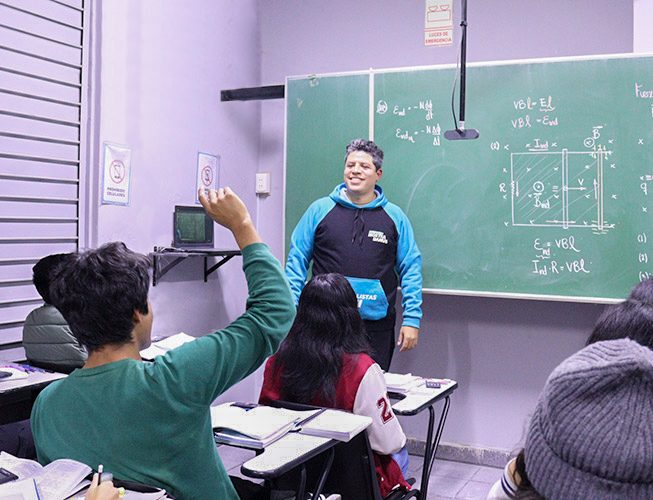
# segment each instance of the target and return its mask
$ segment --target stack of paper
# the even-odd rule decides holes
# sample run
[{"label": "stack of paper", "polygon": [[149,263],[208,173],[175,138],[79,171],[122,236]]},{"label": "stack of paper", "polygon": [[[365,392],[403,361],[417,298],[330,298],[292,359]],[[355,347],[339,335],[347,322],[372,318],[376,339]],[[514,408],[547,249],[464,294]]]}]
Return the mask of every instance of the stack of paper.
[{"label": "stack of paper", "polygon": [[440,388],[429,388],[424,385],[418,387],[410,390],[403,399],[393,404],[392,407],[394,411],[400,413],[413,411],[423,405],[433,401],[441,394],[451,389],[452,387],[457,386],[457,382],[450,379],[432,379],[440,384]]},{"label": "stack of paper", "polygon": [[406,374],[399,374],[389,373],[385,372],[384,377],[388,391],[394,393],[405,394],[410,391],[424,386],[424,379],[420,377],[411,375],[410,373]]},{"label": "stack of paper", "polygon": [[165,354],[168,351],[189,342],[196,340],[195,337],[188,335],[182,332],[153,343],[147,348],[140,351],[141,358],[147,360],[153,360],[156,356]]}]

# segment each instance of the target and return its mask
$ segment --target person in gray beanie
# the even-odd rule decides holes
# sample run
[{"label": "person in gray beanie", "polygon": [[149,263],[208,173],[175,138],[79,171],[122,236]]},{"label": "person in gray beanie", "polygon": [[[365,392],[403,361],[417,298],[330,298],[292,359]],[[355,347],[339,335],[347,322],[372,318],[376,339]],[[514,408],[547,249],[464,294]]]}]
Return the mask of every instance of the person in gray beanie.
[{"label": "person in gray beanie", "polygon": [[547,499],[653,499],[653,385],[653,351],[629,339],[620,339],[595,343],[584,348],[561,363],[548,378],[530,423],[524,451],[526,472],[533,489]]}]

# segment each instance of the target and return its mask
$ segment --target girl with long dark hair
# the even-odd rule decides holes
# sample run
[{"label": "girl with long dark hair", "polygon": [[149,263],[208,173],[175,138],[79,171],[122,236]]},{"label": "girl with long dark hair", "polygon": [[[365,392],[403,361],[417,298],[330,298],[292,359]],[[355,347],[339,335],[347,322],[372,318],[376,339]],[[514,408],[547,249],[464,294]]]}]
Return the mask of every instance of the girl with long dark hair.
[{"label": "girl with long dark hair", "polygon": [[405,459],[405,435],[390,405],[382,370],[370,357],[370,348],[364,326],[357,307],[357,298],[347,279],[336,273],[316,275],[304,288],[299,300],[297,315],[288,335],[277,353],[268,360],[265,369],[264,380],[260,398],[261,403],[279,400],[336,408],[371,417],[373,422],[367,431],[371,446],[375,454],[376,469],[383,497],[397,485],[410,489],[393,455]]}]

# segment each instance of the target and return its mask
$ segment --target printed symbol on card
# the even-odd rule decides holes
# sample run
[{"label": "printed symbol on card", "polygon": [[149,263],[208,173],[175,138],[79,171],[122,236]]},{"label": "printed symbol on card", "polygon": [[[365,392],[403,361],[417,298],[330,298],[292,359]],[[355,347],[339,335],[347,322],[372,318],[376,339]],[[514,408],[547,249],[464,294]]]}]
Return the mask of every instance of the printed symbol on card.
[{"label": "printed symbol on card", "polygon": [[123,162],[119,160],[114,160],[111,164],[109,169],[110,173],[111,180],[117,184],[120,184],[125,178],[126,169]]},{"label": "printed symbol on card", "polygon": [[209,166],[208,165],[202,168],[201,175],[202,182],[205,187],[209,187],[212,185],[213,181],[213,169]]}]

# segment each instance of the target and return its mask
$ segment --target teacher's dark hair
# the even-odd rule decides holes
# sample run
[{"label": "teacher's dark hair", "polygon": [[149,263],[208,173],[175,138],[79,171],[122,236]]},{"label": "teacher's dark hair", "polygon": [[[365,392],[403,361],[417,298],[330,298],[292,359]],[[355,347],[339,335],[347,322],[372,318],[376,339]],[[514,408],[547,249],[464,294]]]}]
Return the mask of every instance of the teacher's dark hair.
[{"label": "teacher's dark hair", "polygon": [[276,377],[281,369],[281,395],[284,400],[301,403],[309,403],[315,399],[327,406],[335,403],[336,384],[341,372],[343,354],[369,353],[370,349],[363,323],[357,308],[357,298],[351,286],[343,275],[335,273],[316,275],[304,288],[300,296],[296,318],[287,337],[283,342],[278,352],[275,365]]},{"label": "teacher's dark hair", "polygon": [[377,171],[382,168],[384,154],[381,148],[372,141],[359,138],[351,141],[346,147],[345,162],[346,163],[348,157],[352,152],[359,151],[365,152],[371,156],[374,166]]},{"label": "teacher's dark hair", "polygon": [[55,304],[68,323],[75,337],[91,352],[107,344],[124,344],[130,341],[134,325],[133,314],[135,309],[144,314],[148,314],[149,262],[147,257],[129,250],[122,242],[113,242],[78,255],[75,262],[59,272],[53,279],[50,289]]}]

